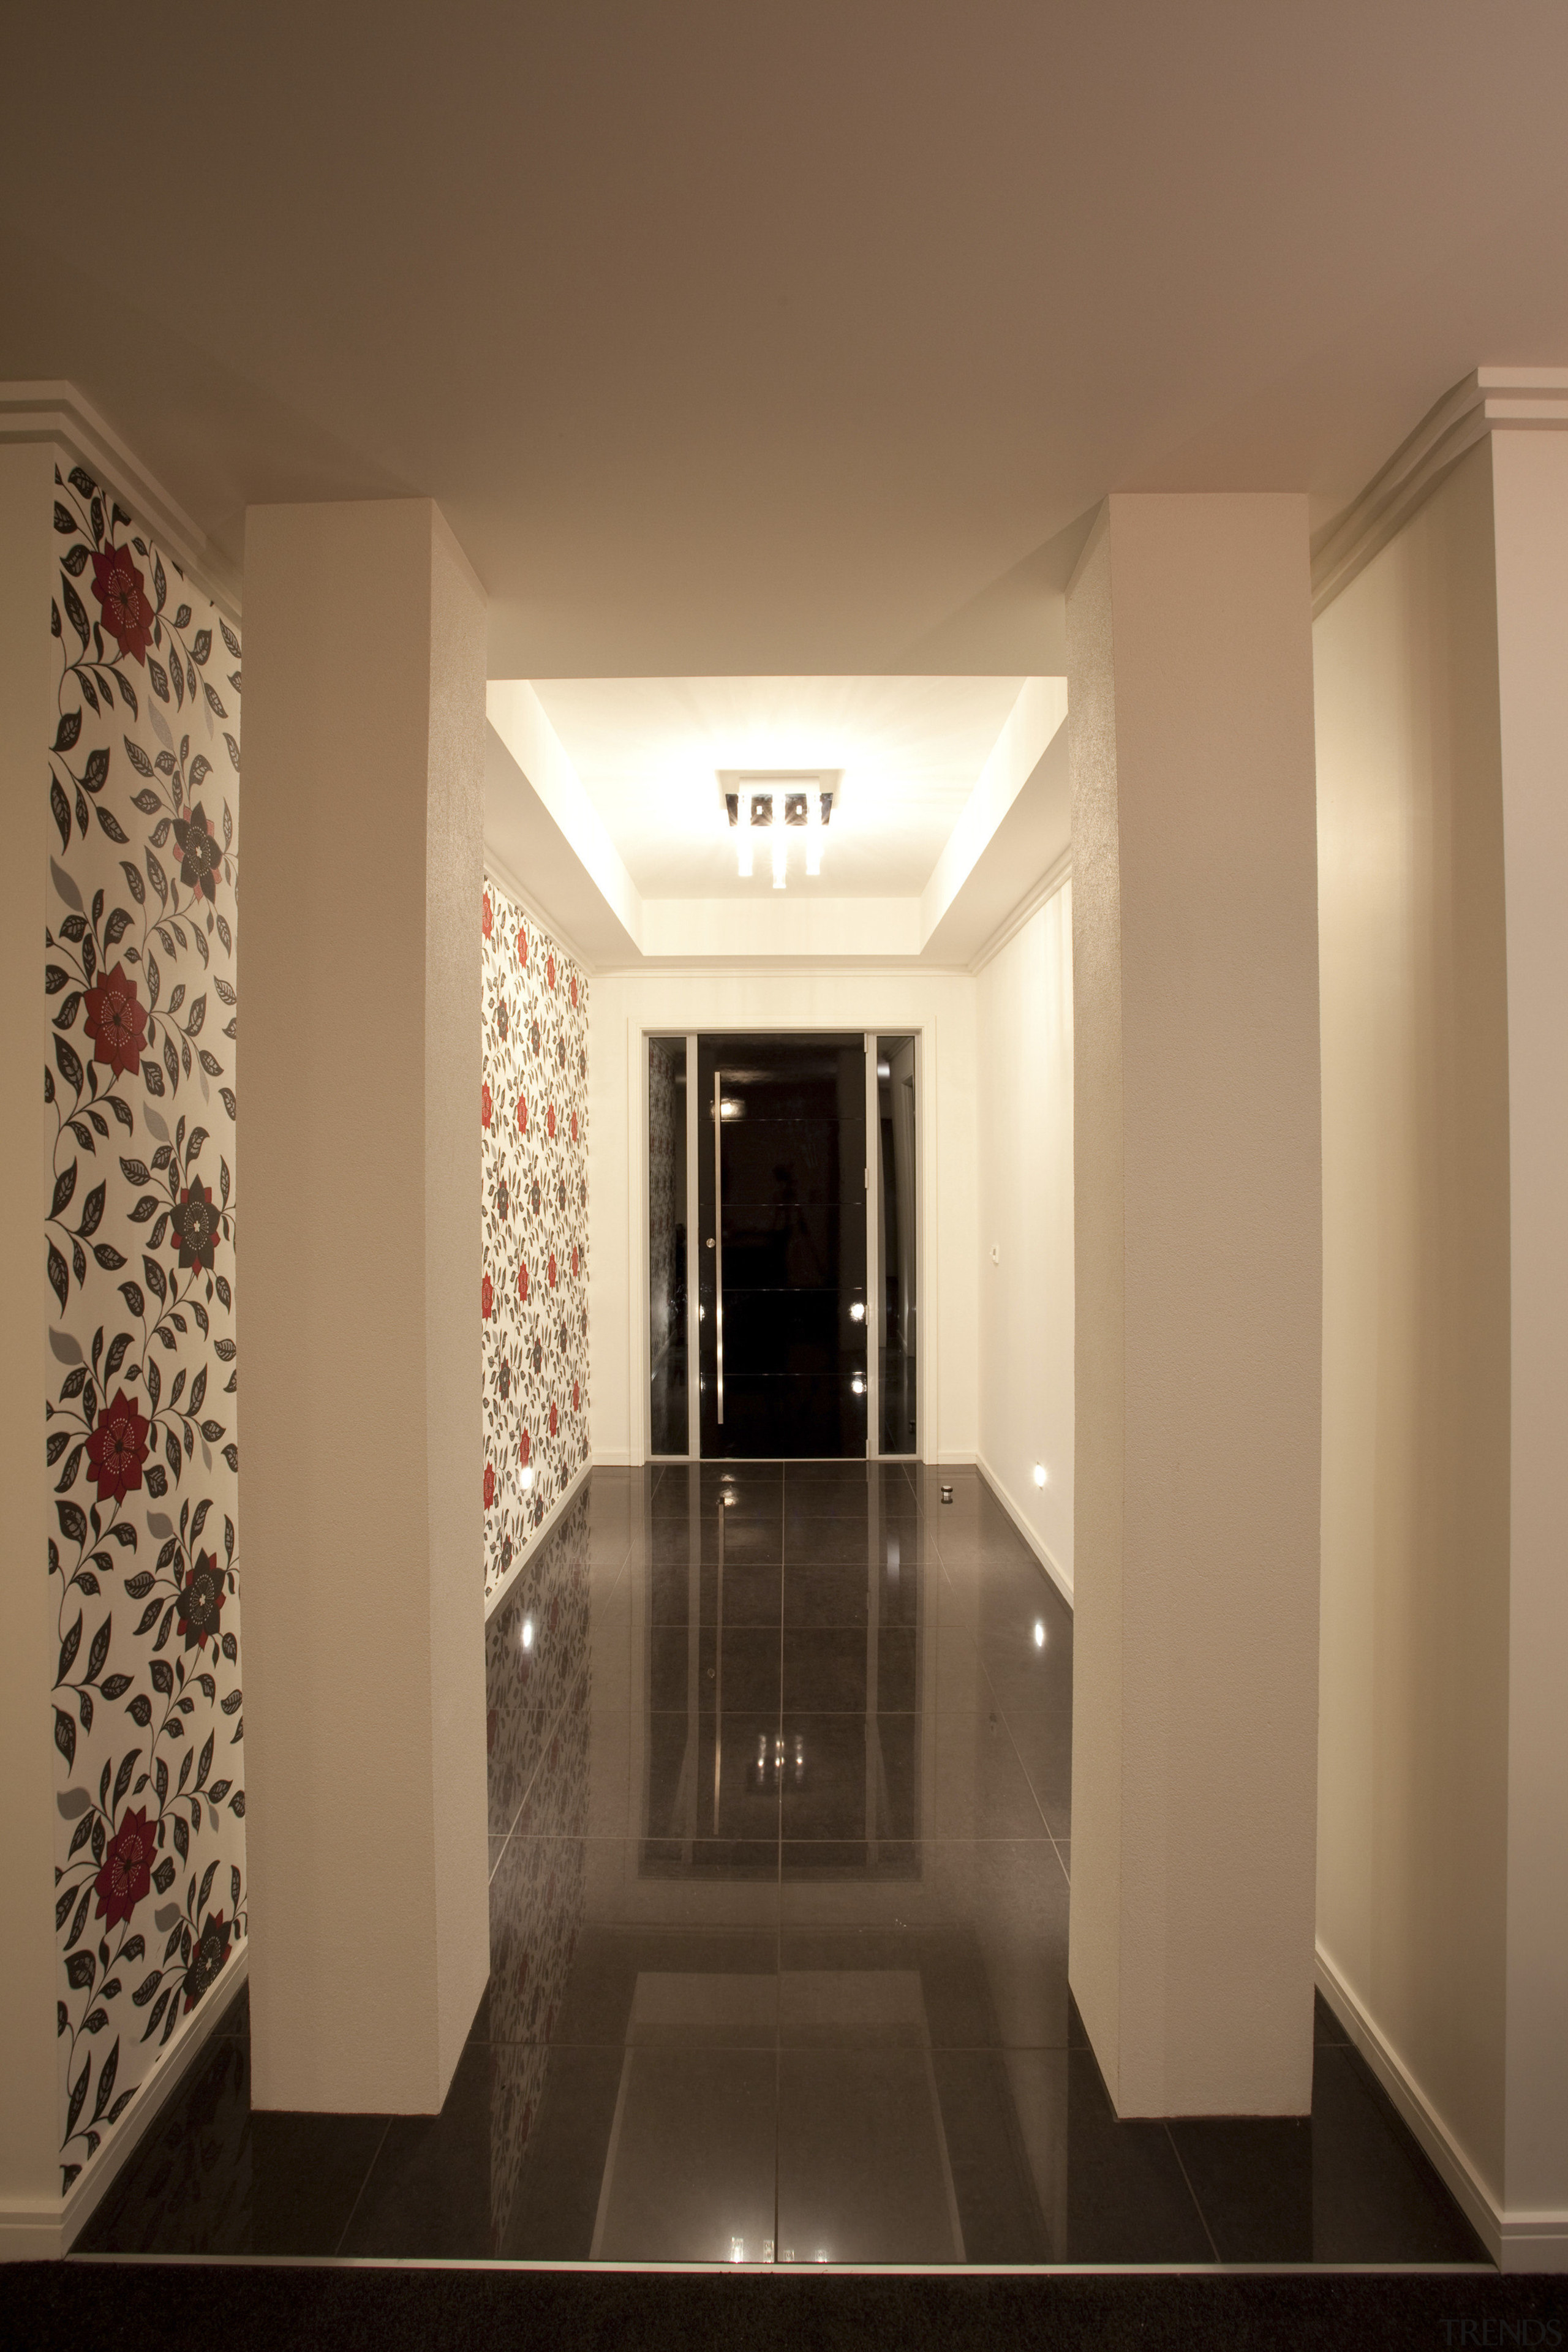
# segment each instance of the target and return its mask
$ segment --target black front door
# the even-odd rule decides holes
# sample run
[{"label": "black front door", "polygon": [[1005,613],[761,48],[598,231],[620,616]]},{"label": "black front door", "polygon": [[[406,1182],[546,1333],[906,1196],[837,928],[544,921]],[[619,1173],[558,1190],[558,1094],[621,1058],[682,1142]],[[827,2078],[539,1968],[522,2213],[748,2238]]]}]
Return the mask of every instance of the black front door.
[{"label": "black front door", "polygon": [[698,1054],[700,1412],[701,1454],[708,1457],[865,1457],[867,1434],[867,1154],[865,1045],[862,1035],[701,1037]]}]

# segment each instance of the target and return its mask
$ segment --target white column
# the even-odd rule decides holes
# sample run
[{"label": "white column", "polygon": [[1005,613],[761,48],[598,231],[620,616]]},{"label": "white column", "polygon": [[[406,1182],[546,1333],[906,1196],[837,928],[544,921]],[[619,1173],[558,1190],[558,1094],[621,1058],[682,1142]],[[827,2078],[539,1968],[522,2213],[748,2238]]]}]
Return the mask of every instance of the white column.
[{"label": "white column", "polygon": [[1100,512],[1068,595],[1074,884],[1076,1307],[1075,1715],[1070,1981],[1120,2115],[1301,2114],[1310,2107],[1321,1384],[1321,1202],[1315,799],[1307,509],[1298,496],[1115,496]]},{"label": "white column", "polygon": [[1508,2269],[1568,2268],[1568,1713],[1563,1696],[1568,1648],[1568,375],[1555,370],[1555,429],[1492,432],[1507,960],[1510,1267],[1509,1680],[1504,2177],[1507,2215],[1501,2259]]},{"label": "white column", "polygon": [[41,1207],[47,1204],[41,1117],[22,1114],[39,1101],[39,1068],[48,1035],[41,984],[49,837],[43,754],[53,736],[56,654],[47,623],[56,575],[51,528],[55,450],[37,444],[0,447],[0,785],[9,841],[12,906],[0,928],[0,985],[13,1016],[0,1024],[0,1087],[16,1114],[5,1121],[0,1152],[0,1753],[6,1799],[0,1819],[0,1980],[8,1990],[0,2010],[0,2072],[5,2119],[0,2132],[0,2258],[45,2256],[59,2252],[61,2133],[55,2014],[58,1962],[53,1927],[56,1779],[47,1702],[58,1654],[46,1559],[52,1517],[42,1467],[48,1292],[42,1282]]},{"label": "white column", "polygon": [[252,509],[247,516],[244,1212],[248,1812],[252,1898],[253,2100],[262,2108],[429,2113],[439,2108],[488,1975],[480,1382],[480,907],[486,617],[483,593],[434,505],[408,501]]}]

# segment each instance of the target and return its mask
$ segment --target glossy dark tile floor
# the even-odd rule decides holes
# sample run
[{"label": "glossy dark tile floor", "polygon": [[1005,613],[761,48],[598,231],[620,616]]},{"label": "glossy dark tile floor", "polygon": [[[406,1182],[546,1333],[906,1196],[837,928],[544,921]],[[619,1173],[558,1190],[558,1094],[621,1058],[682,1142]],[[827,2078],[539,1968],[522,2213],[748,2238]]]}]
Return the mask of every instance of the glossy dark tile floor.
[{"label": "glossy dark tile floor", "polygon": [[251,2114],[245,1999],[84,2234],[83,2249],[574,2260],[911,2263],[1481,2263],[1480,2244],[1321,2004],[1310,2120],[1118,2123],[1067,1990],[1072,1618],[978,1479],[905,1465],[752,1464],[600,1473],[489,1621],[490,1979],[441,2116],[421,2119]]}]

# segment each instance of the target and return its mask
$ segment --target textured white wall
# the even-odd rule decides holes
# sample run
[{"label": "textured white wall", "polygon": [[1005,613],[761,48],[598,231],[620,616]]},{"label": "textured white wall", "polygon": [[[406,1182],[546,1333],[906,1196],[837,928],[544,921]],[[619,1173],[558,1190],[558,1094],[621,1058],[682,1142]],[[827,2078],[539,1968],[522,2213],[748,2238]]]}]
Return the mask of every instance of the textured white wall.
[{"label": "textured white wall", "polygon": [[[487,1974],[479,1294],[479,929],[484,601],[428,501],[252,509],[247,545],[247,782],[245,1212],[239,1251],[246,1279],[248,1728],[251,1744],[253,2095],[258,2107],[423,2113],[438,2108]],[[396,1916],[387,1912],[387,1842],[396,1848]]]},{"label": "textured white wall", "polygon": [[1315,624],[1324,1178],[1322,1552],[1318,1938],[1330,1963],[1402,2062],[1497,2204],[1502,2192],[1509,1592],[1508,1021],[1490,444],[1482,444]]},{"label": "textured white wall", "polygon": [[1306,2113],[1310,2097],[1321,1387],[1321,1195],[1315,815],[1306,501],[1233,494],[1112,498],[1068,600],[1074,824],[1077,1458],[1073,1887],[1070,1978],[1119,2113]]},{"label": "textured white wall", "polygon": [[[5,1501],[0,1523],[0,1760],[7,1799],[0,1821],[0,1977],[7,1987],[0,2039],[5,2126],[0,2132],[0,2254],[39,2255],[58,2251],[50,2230],[59,2212],[59,2122],[54,2022],[56,1942],[52,1923],[56,1773],[47,1696],[55,1676],[54,1600],[44,1567],[52,1520],[42,1463],[42,1399],[49,1365],[45,1336],[49,1295],[42,1279],[41,1213],[49,1200],[41,1116],[7,1118],[0,1155],[0,1324],[8,1337],[0,1356],[0,1472]],[[53,739],[58,651],[48,633],[49,599],[57,576],[51,517],[54,450],[46,446],[0,446],[0,798],[14,861],[15,906],[0,928],[0,975],[13,1016],[0,1026],[0,1082],[7,1104],[36,1106],[49,1032],[40,993],[49,842],[45,751]]]},{"label": "textured white wall", "polygon": [[[977,981],[979,1188],[979,1455],[987,1475],[1034,1536],[1069,1600],[1073,1576],[1074,1350],[1073,1026],[1071,887],[1055,892],[982,971]],[[1047,1470],[1044,1489],[1033,1483],[1037,1463]]]},{"label": "textured white wall", "polygon": [[1523,432],[1493,436],[1508,958],[1510,1270],[1510,1517],[1507,2108],[1506,2176],[1510,2228],[1520,2234],[1504,2253],[1509,2267],[1568,2269],[1568,1708],[1563,1706],[1563,1668],[1568,1657],[1568,1592],[1563,1531],[1568,1523],[1568,1220],[1564,1216],[1564,1171],[1568,1167],[1568,935],[1563,902],[1568,864],[1568,434]]},{"label": "textured white wall", "polygon": [[599,972],[593,981],[590,1055],[590,1317],[594,1338],[593,1448],[599,1462],[639,1461],[646,1440],[647,1309],[645,1283],[647,1138],[640,1130],[642,1034],[647,1029],[706,1032],[785,1029],[924,1033],[922,1124],[921,1298],[924,1444],[931,1459],[973,1460],[977,1442],[976,1121],[975,982],[966,975],[670,971]]}]

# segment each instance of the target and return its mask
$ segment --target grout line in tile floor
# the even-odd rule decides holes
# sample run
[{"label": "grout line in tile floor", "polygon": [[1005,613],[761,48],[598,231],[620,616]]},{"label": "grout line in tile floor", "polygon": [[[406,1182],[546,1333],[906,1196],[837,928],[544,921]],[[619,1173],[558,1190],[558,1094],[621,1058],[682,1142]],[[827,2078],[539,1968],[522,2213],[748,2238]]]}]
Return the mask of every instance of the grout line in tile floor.
[{"label": "grout line in tile floor", "polygon": [[334,2258],[341,2258],[355,2217],[362,2203],[390,2130],[392,2116],[384,2119],[382,2132],[360,2183],[334,2249]]},{"label": "grout line in tile floor", "polygon": [[1166,2137],[1174,2156],[1183,2179],[1198,2215],[1216,2263],[1222,2260],[1205,2211],[1193,2184],[1168,2121],[1163,2126]]}]

